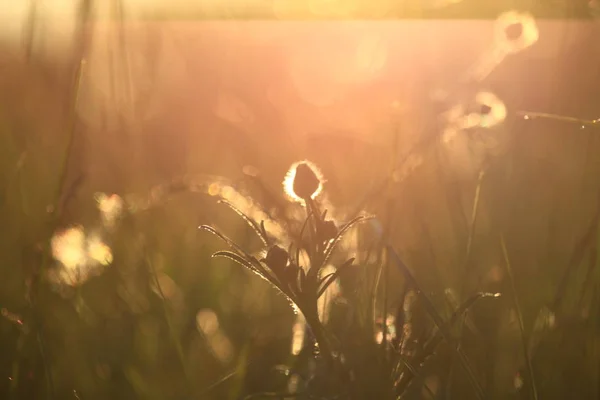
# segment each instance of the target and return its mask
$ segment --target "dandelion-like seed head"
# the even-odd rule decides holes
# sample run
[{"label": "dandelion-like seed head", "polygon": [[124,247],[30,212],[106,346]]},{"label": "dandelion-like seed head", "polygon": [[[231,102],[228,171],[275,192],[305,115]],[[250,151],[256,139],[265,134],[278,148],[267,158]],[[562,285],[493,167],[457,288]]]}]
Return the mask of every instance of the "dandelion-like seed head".
[{"label": "dandelion-like seed head", "polygon": [[292,164],[285,177],[283,184],[285,193],[293,200],[302,203],[308,198],[314,199],[322,192],[324,179],[322,174],[316,165],[309,161],[305,160]]},{"label": "dandelion-like seed head", "polygon": [[515,53],[525,49],[536,43],[539,37],[539,32],[535,20],[531,14],[519,12],[514,10],[503,13],[497,18],[495,28],[495,34],[497,42],[503,49],[509,53]]},{"label": "dandelion-like seed head", "polygon": [[479,108],[479,118],[478,124],[479,126],[488,128],[497,125],[505,120],[507,113],[506,107],[503,101],[499,99],[496,95],[490,92],[478,92],[475,97],[475,101]]}]

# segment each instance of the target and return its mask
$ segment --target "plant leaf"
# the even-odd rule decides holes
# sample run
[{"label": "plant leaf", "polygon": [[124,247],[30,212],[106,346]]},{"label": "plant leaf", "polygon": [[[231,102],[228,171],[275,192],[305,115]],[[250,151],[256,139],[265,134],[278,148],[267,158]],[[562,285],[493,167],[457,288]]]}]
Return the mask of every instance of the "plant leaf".
[{"label": "plant leaf", "polygon": [[329,243],[325,248],[323,260],[321,266],[325,265],[331,256],[334,250],[341,239],[345,233],[349,230],[355,225],[361,222],[367,221],[374,218],[373,216],[357,216],[342,226],[339,230],[337,234]]},{"label": "plant leaf", "polygon": [[199,229],[207,231],[213,234],[218,237],[222,240],[238,253],[233,253],[241,257],[246,261],[252,265],[253,269],[264,275],[268,279],[273,282],[275,280],[271,275],[261,264],[255,257],[249,254],[233,241],[226,236],[215,229],[209,226],[205,225],[200,225]]},{"label": "plant leaf", "polygon": [[325,276],[325,277],[320,280],[319,284],[320,288],[317,294],[317,299],[321,297],[328,287],[338,278],[341,273],[347,269],[346,267],[350,266],[353,262],[355,258],[351,258],[345,262],[334,272]]},{"label": "plant leaf", "polygon": [[243,212],[228,201],[221,198],[218,202],[226,205],[240,216],[253,230],[259,238],[265,247],[269,247],[268,238],[266,235],[266,231],[264,231],[264,220],[260,225],[253,220]]},{"label": "plant leaf", "polygon": [[506,245],[503,233],[500,233],[500,245],[504,258],[505,267],[511,286],[511,293],[517,315],[521,337],[523,352],[526,362],[526,369],[529,376],[529,381],[531,393],[534,400],[538,400],[538,395],[536,382],[532,364],[530,351],[528,345],[521,306],[518,296],[513,272]]},{"label": "plant leaf", "polygon": [[[268,241],[268,236],[265,227],[264,220],[261,220],[260,225],[260,229],[265,239],[265,241]],[[268,247],[268,243],[264,243],[267,245]]]},{"label": "plant leaf", "polygon": [[218,251],[213,254],[212,257],[223,257],[231,260],[247,268],[271,284],[275,288],[281,292],[290,302],[295,303],[294,297],[291,293],[284,289],[284,287],[282,283],[274,277],[267,273],[263,267],[258,268],[259,264],[258,265],[251,261],[246,259],[238,254],[226,250]]},{"label": "plant leaf", "polygon": [[204,230],[218,237],[222,240],[229,246],[235,250],[239,253],[244,255],[247,259],[253,258],[232,240],[212,227],[207,225],[202,225],[197,228],[203,230]]},{"label": "plant leaf", "polygon": [[[453,313],[450,318],[445,324],[447,329],[451,329],[458,321],[461,316],[466,312],[479,300],[483,298],[489,297],[496,298],[502,296],[498,293],[479,292],[472,295],[459,306]],[[440,331],[438,330],[432,338],[425,344],[424,348],[424,352],[433,353],[438,344],[444,339]]]},{"label": "plant leaf", "polygon": [[226,258],[231,260],[255,272],[260,273],[248,260],[238,254],[231,251],[224,250],[218,251],[212,254],[212,258],[221,257]]}]

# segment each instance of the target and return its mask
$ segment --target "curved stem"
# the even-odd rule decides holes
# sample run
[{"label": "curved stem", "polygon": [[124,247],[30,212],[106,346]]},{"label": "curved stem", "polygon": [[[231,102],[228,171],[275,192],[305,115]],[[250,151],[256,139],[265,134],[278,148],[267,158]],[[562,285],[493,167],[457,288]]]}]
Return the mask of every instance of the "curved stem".
[{"label": "curved stem", "polygon": [[305,316],[306,322],[310,328],[311,332],[312,332],[316,343],[319,349],[319,353],[325,362],[328,369],[332,369],[334,366],[334,359],[332,350],[328,339],[326,335],[324,327],[320,321],[318,316],[318,312],[315,303],[314,312],[313,310],[305,312],[302,308],[301,310]]}]

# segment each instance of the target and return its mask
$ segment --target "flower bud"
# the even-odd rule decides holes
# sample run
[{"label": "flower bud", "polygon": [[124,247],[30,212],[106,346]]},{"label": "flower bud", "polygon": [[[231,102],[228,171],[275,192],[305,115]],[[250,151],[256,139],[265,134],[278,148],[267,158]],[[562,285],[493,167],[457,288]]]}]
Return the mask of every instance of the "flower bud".
[{"label": "flower bud", "polygon": [[296,174],[294,180],[293,189],[297,196],[303,199],[311,198],[315,192],[316,193],[319,187],[320,182],[318,178],[314,172],[307,164],[301,162],[296,168]]},{"label": "flower bud", "polygon": [[285,192],[292,200],[305,203],[307,199],[314,199],[318,196],[322,189],[323,178],[318,168],[309,161],[302,161],[293,164],[288,171],[283,183]]},{"label": "flower bud", "polygon": [[267,266],[275,273],[279,273],[283,271],[287,265],[288,259],[288,255],[287,251],[278,246],[274,246],[270,248],[264,261]]},{"label": "flower bud", "polygon": [[284,269],[284,277],[285,281],[289,284],[292,289],[296,291],[298,290],[298,279],[301,268],[297,265],[292,263]]},{"label": "flower bud", "polygon": [[326,220],[320,225],[319,234],[320,238],[324,241],[328,241],[336,236],[338,231],[336,226],[334,222],[330,220]]}]

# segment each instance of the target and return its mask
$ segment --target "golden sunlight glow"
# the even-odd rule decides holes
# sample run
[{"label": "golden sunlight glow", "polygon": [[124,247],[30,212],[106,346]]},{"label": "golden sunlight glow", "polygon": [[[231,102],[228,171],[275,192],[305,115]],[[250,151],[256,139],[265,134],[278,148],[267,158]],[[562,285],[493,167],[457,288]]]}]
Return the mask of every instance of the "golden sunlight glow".
[{"label": "golden sunlight glow", "polygon": [[411,154],[402,165],[402,166],[393,172],[392,177],[395,183],[399,183],[403,181],[418,167],[423,164],[423,157],[419,154]]},{"label": "golden sunlight glow", "polygon": [[225,364],[232,360],[233,352],[233,346],[230,340],[220,328],[217,314],[213,310],[207,309],[199,311],[196,316],[196,321],[199,332],[203,334],[210,347],[211,350],[216,359]]},{"label": "golden sunlight glow", "polygon": [[[395,325],[395,316],[392,314],[388,314],[385,320],[386,334],[386,340],[388,343],[395,339],[397,335]],[[377,344],[381,344],[383,341],[383,320],[380,326],[375,334],[375,340]]]},{"label": "golden sunlight glow", "polygon": [[105,244],[101,240],[98,236],[93,236],[88,238],[87,251],[87,255],[90,259],[103,265],[109,265],[113,260],[111,249]]},{"label": "golden sunlight glow", "polygon": [[196,316],[196,321],[198,330],[205,335],[210,336],[217,332],[220,328],[219,327],[218,317],[214,311],[209,309],[199,310]]},{"label": "golden sunlight glow", "polygon": [[[322,323],[326,323],[329,319],[330,311],[332,302],[340,293],[340,287],[339,283],[337,279],[329,286],[318,300],[317,308],[318,307],[319,318]],[[336,269],[333,265],[326,265],[320,272],[321,277],[324,277],[330,274],[335,273]]]},{"label": "golden sunlight glow", "polygon": [[74,269],[84,264],[86,260],[85,243],[85,234],[83,229],[80,225],[55,234],[52,238],[51,243],[52,254],[53,258],[61,263],[66,269]]},{"label": "golden sunlight glow", "polygon": [[305,337],[306,323],[305,319],[302,313],[297,313],[296,320],[293,326],[292,331],[292,342],[291,351],[292,355],[298,355],[301,351],[303,347]]},{"label": "golden sunlight glow", "polygon": [[104,193],[97,193],[95,197],[99,211],[101,212],[101,216],[103,223],[105,227],[110,228],[114,227],[115,222],[120,216],[123,210],[124,204],[123,199],[119,196],[115,194],[108,195]]},{"label": "golden sunlight glow", "polygon": [[98,267],[111,264],[113,260],[112,252],[109,246],[102,242],[101,238],[96,235],[91,235],[87,237],[82,226],[76,226],[56,233],[51,240],[51,247],[52,257],[60,263],[60,268],[53,270],[50,274],[51,280],[60,285],[65,284],[69,286],[73,286],[83,283],[91,276],[99,271]]},{"label": "golden sunlight glow", "polygon": [[381,35],[367,33],[358,41],[354,62],[356,71],[355,72],[358,81],[367,81],[371,79],[379,72],[383,69],[387,62],[388,56],[388,48]]},{"label": "golden sunlight glow", "polygon": [[307,160],[297,162],[293,163],[286,174],[284,179],[283,184],[284,191],[289,198],[294,201],[304,204],[304,200],[294,192],[294,183],[296,176],[297,167],[302,164],[307,165],[317,177],[319,181],[318,189],[311,195],[312,200],[313,199],[317,198],[323,189],[323,184],[324,180],[323,176],[321,172],[315,164]]}]

